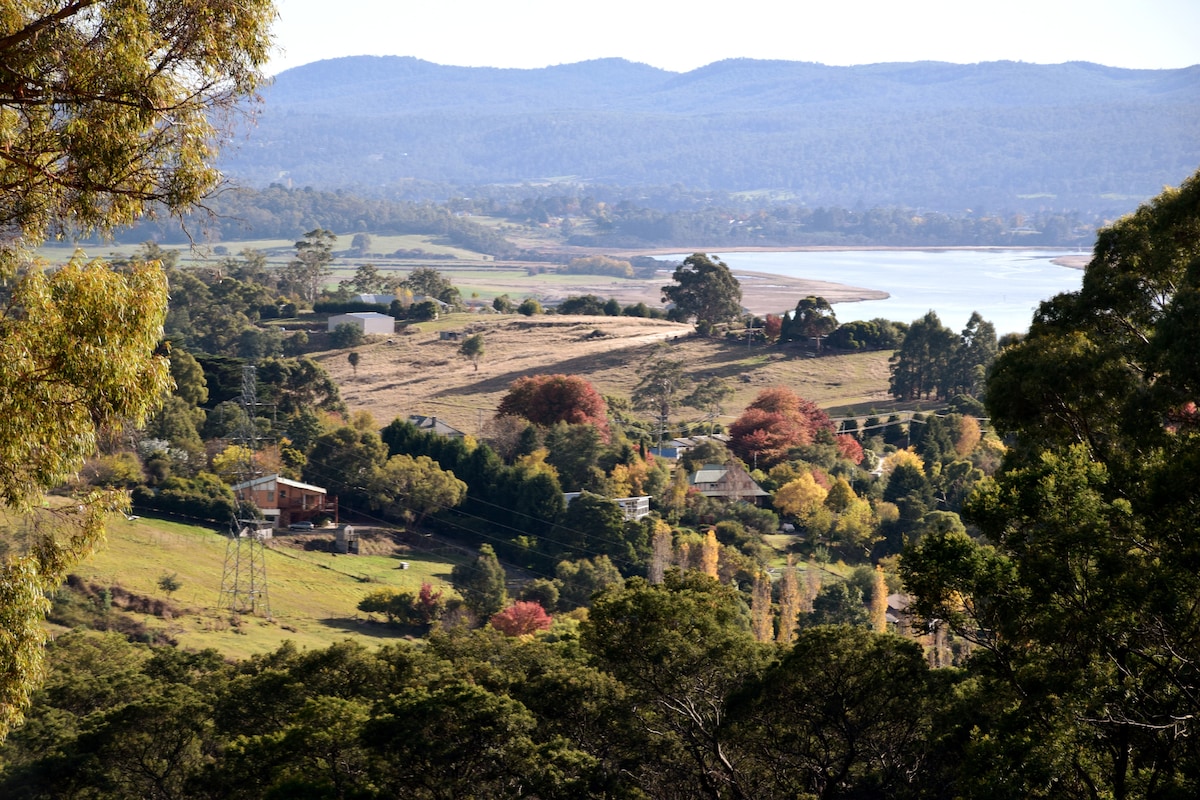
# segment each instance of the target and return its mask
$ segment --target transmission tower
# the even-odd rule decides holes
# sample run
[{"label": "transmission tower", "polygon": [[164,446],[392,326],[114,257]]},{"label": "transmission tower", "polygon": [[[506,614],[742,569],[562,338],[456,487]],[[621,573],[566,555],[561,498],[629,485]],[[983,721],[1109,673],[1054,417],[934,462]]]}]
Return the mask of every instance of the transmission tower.
[{"label": "transmission tower", "polygon": [[271,535],[271,524],[255,517],[252,513],[256,507],[250,482],[256,477],[253,456],[258,448],[259,438],[255,423],[256,409],[256,370],[254,366],[244,366],[241,403],[243,413],[235,441],[244,449],[245,456],[239,470],[239,481],[229,540],[226,549],[219,603],[220,609],[228,608],[232,614],[244,614],[261,615],[271,620],[266,563],[266,541]]}]

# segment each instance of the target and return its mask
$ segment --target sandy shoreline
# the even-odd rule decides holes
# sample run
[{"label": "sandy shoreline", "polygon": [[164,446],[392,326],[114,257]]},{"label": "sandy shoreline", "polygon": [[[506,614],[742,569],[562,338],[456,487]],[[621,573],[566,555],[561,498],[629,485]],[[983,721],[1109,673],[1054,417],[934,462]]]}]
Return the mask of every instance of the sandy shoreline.
[{"label": "sandy shoreline", "polygon": [[[819,296],[834,304],[887,299],[890,295],[885,291],[835,282],[793,277],[770,273],[735,269],[734,273],[742,286],[744,307],[756,315],[779,314],[794,309],[798,302],[808,296]],[[662,305],[661,288],[671,279],[664,274],[653,279],[611,279],[599,277],[590,282],[561,287],[546,285],[540,288],[541,298],[554,304],[569,297],[591,293],[604,298],[615,298],[624,305],[643,302],[651,306]],[[934,252],[959,250],[969,251],[1028,250],[1028,247],[1012,248],[977,246],[946,247],[830,246],[794,246],[790,247],[741,247],[724,252],[762,253],[874,251],[915,251]],[[659,256],[684,252],[679,248],[654,248],[621,250],[593,250],[614,258],[629,258],[635,256]],[[1065,253],[1050,260],[1054,264],[1073,269],[1082,269],[1090,259],[1090,254]],[[502,281],[495,284],[503,290],[510,289],[514,297],[528,291],[528,282],[515,282],[508,288]],[[696,250],[724,256],[720,250]]]}]

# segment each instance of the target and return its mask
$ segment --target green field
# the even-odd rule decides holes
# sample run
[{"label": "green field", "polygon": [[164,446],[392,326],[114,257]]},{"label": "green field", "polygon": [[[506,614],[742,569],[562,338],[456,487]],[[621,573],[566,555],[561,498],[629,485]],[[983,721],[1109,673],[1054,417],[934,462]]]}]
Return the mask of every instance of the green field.
[{"label": "green field", "polygon": [[416,592],[424,580],[449,592],[449,574],[454,562],[451,557],[410,552],[385,555],[341,555],[289,546],[284,534],[266,549],[267,596],[272,617],[240,615],[237,624],[231,624],[231,614],[218,608],[229,537],[211,529],[144,517],[129,521],[119,518],[110,523],[108,539],[95,555],[74,569],[73,573],[91,584],[118,586],[134,594],[160,599],[168,597],[157,585],[161,576],[174,574],[181,586],[169,599],[175,607],[170,619],[142,614],[134,615],[150,629],[164,631],[184,648],[215,648],[228,656],[240,658],[274,649],[285,640],[293,640],[299,647],[317,648],[345,638],[379,642],[397,636],[395,630],[372,622],[355,608],[365,594],[386,586]]}]

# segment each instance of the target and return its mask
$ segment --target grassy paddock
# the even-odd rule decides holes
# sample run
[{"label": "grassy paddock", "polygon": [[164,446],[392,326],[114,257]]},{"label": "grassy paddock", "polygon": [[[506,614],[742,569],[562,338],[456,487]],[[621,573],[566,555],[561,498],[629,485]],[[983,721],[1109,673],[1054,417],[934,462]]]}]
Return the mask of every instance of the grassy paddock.
[{"label": "grassy paddock", "polygon": [[118,585],[130,592],[154,598],[168,597],[157,585],[161,576],[175,574],[182,587],[169,598],[179,611],[170,619],[135,614],[147,627],[164,630],[186,648],[213,647],[232,658],[270,651],[287,639],[302,647],[319,648],[344,638],[378,642],[396,636],[386,625],[370,624],[356,606],[368,592],[384,587],[416,592],[424,580],[449,593],[449,577],[454,561],[415,552],[398,555],[342,555],[285,546],[286,533],[266,548],[267,593],[273,620],[243,614],[234,625],[228,612],[217,609],[230,539],[218,531],[144,517],[131,521],[118,518],[110,524],[108,539],[95,555],[72,571],[87,581],[106,586]]}]

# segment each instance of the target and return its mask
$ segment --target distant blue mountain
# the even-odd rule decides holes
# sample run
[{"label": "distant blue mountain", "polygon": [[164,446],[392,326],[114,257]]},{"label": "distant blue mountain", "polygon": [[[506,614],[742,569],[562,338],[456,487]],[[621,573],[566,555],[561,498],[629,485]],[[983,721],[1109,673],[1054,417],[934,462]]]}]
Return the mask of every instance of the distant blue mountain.
[{"label": "distant blue mountain", "polygon": [[935,209],[1048,207],[1121,210],[1183,179],[1200,165],[1200,66],[1173,70],[1126,70],[1079,62],[1048,66],[1011,62],[960,65],[926,62],[833,67],[813,63],[733,59],[681,74],[612,58],[531,70],[441,66],[412,58],[361,56],[319,62],[285,71],[265,91],[259,122],[222,164],[228,173],[255,186],[283,180],[296,184],[387,193],[414,182],[463,185],[564,180],[631,186],[676,185],[719,191],[783,191],[810,205],[908,205]]}]

